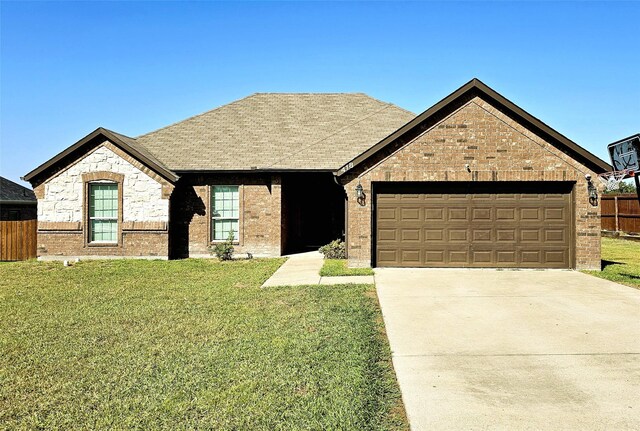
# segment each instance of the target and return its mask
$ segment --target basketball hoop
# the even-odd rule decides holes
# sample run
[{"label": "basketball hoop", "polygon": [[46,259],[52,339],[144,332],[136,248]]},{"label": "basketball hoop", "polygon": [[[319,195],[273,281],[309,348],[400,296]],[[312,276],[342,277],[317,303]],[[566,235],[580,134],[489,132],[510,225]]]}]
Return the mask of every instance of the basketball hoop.
[{"label": "basketball hoop", "polygon": [[619,190],[620,184],[624,179],[634,177],[635,173],[632,169],[624,169],[623,170],[606,172],[599,174],[598,173],[598,177],[605,187],[606,191]]}]

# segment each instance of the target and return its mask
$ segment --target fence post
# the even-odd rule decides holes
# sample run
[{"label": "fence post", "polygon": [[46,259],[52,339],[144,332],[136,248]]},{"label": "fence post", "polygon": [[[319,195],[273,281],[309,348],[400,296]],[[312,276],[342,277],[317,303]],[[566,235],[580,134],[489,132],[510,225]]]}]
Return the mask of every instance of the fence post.
[{"label": "fence post", "polygon": [[615,214],[615,231],[618,232],[619,232],[619,220],[618,213],[619,215],[618,202],[618,196],[614,196],[614,200],[615,210],[614,208]]}]

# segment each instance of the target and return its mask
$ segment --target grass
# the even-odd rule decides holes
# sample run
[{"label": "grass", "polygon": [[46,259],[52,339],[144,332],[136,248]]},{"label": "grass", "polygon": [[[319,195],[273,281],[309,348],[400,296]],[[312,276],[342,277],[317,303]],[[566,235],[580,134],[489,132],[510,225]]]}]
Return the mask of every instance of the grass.
[{"label": "grass", "polygon": [[631,241],[611,238],[602,238],[602,246],[601,250],[602,256],[602,271],[583,271],[589,274],[599,277],[634,287],[640,288],[640,242]]},{"label": "grass", "polygon": [[5,429],[204,429],[229,430],[383,430],[408,429],[373,286],[367,285],[315,286],[259,289],[260,285],[282,264],[282,259],[255,260],[217,263],[209,260],[159,261],[87,261],[68,267],[49,262],[8,263],[0,266],[0,422]]},{"label": "grass", "polygon": [[363,276],[374,275],[373,268],[347,268],[347,261],[343,259],[325,259],[323,266],[320,271],[320,276]]}]

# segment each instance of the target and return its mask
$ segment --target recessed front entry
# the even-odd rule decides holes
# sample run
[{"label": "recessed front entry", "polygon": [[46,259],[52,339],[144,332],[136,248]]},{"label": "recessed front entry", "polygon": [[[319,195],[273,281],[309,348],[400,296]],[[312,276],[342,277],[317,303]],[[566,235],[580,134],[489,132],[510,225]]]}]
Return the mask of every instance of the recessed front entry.
[{"label": "recessed front entry", "polygon": [[573,268],[573,235],[572,182],[511,182],[433,183],[422,183],[374,183],[375,203],[375,265],[382,267],[451,267],[524,268]]}]

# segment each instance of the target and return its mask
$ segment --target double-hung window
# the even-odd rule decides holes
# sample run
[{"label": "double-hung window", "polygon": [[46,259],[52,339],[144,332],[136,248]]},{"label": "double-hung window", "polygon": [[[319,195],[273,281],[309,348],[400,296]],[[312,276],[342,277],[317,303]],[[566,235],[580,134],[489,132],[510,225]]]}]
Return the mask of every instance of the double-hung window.
[{"label": "double-hung window", "polygon": [[229,236],[229,232],[233,232],[234,238],[237,241],[239,237],[239,186],[211,186],[211,237],[213,241],[225,241]]},{"label": "double-hung window", "polygon": [[89,243],[117,243],[118,221],[118,183],[89,183]]}]

